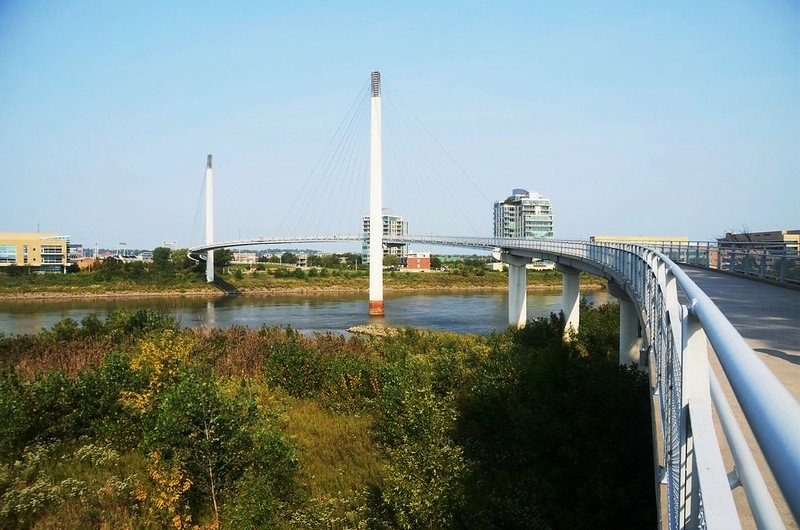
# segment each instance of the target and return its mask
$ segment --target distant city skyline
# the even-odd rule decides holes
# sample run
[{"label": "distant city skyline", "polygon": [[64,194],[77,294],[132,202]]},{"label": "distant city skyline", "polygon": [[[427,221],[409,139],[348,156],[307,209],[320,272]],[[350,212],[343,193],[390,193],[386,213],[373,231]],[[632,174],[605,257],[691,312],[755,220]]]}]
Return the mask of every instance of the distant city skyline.
[{"label": "distant city skyline", "polygon": [[[733,230],[800,229],[796,203],[800,186],[800,4],[788,1],[645,4],[636,2],[492,3],[255,3],[251,4],[100,2],[93,1],[47,4],[11,0],[0,5],[0,156],[3,164],[0,230],[68,233],[74,243],[112,248],[124,240],[130,248],[152,248],[173,239],[182,247],[202,241],[202,211],[198,206],[207,152],[215,155],[216,239],[342,231],[357,235],[366,210],[366,109],[347,111],[374,68],[381,70],[385,85],[385,205],[405,215],[414,234],[491,235],[492,201],[516,187],[535,189],[557,205],[556,237],[573,238],[595,235],[678,235],[707,240]],[[328,160],[329,180],[319,184],[309,178],[319,161]],[[326,159],[326,150],[342,122],[342,152]]]}]

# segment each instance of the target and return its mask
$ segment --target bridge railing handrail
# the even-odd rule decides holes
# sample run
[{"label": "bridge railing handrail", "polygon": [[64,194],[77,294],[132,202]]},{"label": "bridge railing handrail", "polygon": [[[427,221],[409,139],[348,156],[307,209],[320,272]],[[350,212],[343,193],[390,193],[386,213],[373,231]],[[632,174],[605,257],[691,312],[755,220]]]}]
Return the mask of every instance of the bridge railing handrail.
[{"label": "bridge railing handrail", "polygon": [[750,426],[782,492],[796,517],[800,514],[800,405],[744,340],[719,309],[679,266],[662,253],[656,252],[660,259],[666,264],[689,301],[688,309],[698,320],[702,326]]},{"label": "bridge railing handrail", "polygon": [[641,244],[659,250],[678,263],[718,270],[769,281],[783,285],[800,285],[800,243],[776,240],[777,241],[658,241]]}]

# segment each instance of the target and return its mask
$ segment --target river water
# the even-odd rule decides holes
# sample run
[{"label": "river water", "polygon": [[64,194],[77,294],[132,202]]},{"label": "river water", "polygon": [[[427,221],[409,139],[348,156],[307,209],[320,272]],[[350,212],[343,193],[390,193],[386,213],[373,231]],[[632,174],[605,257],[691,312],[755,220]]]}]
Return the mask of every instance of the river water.
[{"label": "river water", "polygon": [[[505,329],[507,325],[507,292],[461,292],[457,293],[423,293],[403,294],[387,293],[384,318],[369,317],[366,297],[361,294],[301,295],[266,297],[258,296],[202,298],[133,298],[44,301],[0,301],[0,331],[6,335],[35,333],[67,317],[79,321],[88,314],[94,313],[101,317],[116,309],[152,308],[170,312],[185,327],[207,326],[214,327],[226,327],[238,325],[254,328],[264,326],[288,326],[304,332],[342,332],[351,326],[375,323],[384,323],[391,326],[411,326],[431,329],[484,334]],[[561,310],[561,293],[540,293],[528,292],[528,318],[545,316]],[[611,300],[610,294],[604,291],[584,295],[588,302],[599,305]]]}]

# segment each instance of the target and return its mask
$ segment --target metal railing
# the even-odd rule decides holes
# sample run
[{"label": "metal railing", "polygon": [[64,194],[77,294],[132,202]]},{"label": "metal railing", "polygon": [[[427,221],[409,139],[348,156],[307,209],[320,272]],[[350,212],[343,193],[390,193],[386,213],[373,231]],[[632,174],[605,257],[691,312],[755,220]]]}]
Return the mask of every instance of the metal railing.
[{"label": "metal railing", "polygon": [[[644,333],[653,364],[653,391],[658,397],[662,453],[659,460],[667,490],[667,522],[670,529],[698,528],[735,529],[741,526],[730,488],[743,485],[756,524],[762,529],[784,526],[759,469],[709,365],[707,343],[712,348],[794,517],[800,521],[800,405],[763,363],[707,295],[680,269],[676,262],[741,273],[784,283],[800,283],[797,254],[762,244],[728,246],[706,242],[647,245],[544,239],[468,238],[425,236],[383,238],[392,243],[420,243],[489,250],[498,248],[514,254],[545,259],[604,276],[624,288],[642,313]],[[360,236],[332,236],[312,238],[260,238],[216,244],[212,248],[290,242],[359,240]],[[724,464],[712,417],[712,403],[721,422],[725,439],[731,450],[735,466],[729,476]],[[197,254],[212,247],[196,247],[190,250]],[[679,289],[689,303],[680,304]]]},{"label": "metal railing", "polygon": [[781,284],[800,286],[800,249],[796,243],[780,241],[768,242],[748,242],[702,241],[676,242],[655,242],[646,246],[658,249],[674,262],[728,272]]}]

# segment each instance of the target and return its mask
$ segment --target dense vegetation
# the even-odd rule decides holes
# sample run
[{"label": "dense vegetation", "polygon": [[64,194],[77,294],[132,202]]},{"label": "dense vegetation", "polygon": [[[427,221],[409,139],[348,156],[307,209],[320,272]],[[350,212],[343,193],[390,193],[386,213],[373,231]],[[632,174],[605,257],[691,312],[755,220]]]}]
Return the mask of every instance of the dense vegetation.
[{"label": "dense vegetation", "polygon": [[90,315],[79,324],[67,319],[36,336],[0,337],[0,523],[7,528],[640,528],[655,526],[647,382],[640,372],[616,365],[616,306],[583,309],[580,334],[574,342],[562,341],[563,321],[557,316],[530,322],[525,329],[482,337],[406,329],[387,337],[304,336],[290,329],[180,329],[169,316],[146,310],[113,313],[104,321]]}]

